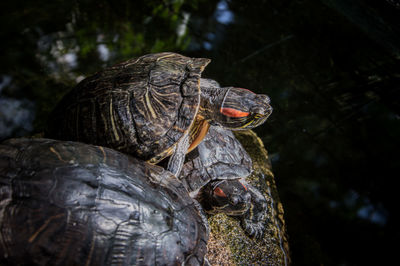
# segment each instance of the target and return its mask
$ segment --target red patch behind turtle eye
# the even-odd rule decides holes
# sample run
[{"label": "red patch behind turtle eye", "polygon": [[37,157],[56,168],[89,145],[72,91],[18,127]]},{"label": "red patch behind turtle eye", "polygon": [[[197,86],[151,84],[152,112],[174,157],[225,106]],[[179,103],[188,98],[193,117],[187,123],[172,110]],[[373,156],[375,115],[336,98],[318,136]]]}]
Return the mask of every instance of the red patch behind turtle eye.
[{"label": "red patch behind turtle eye", "polygon": [[244,188],[247,192],[248,189],[247,188],[243,183],[239,182]]},{"label": "red patch behind turtle eye", "polygon": [[223,114],[230,117],[245,117],[249,115],[249,112],[242,112],[242,111],[231,108],[221,108],[220,111]]},{"label": "red patch behind turtle eye", "polygon": [[222,197],[227,197],[226,195],[221,188],[218,187],[214,189],[214,192],[217,196]]}]

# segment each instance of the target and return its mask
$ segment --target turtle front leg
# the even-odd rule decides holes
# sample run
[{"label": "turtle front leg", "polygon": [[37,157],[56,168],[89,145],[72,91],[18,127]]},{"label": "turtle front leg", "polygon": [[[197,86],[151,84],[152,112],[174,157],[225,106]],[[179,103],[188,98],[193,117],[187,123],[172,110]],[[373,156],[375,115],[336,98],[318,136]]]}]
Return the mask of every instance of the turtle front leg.
[{"label": "turtle front leg", "polygon": [[168,163],[167,168],[167,170],[174,174],[177,177],[179,177],[182,167],[184,163],[186,152],[187,152],[190,145],[190,139],[189,134],[190,133],[186,132],[178,143],[176,144],[174,152],[171,156]]},{"label": "turtle front leg", "polygon": [[268,204],[264,196],[255,188],[250,185],[247,185],[248,191],[251,195],[251,202],[249,210],[242,216],[240,218],[242,227],[247,234],[254,237],[259,238],[263,235],[265,228],[265,222],[267,218]]}]

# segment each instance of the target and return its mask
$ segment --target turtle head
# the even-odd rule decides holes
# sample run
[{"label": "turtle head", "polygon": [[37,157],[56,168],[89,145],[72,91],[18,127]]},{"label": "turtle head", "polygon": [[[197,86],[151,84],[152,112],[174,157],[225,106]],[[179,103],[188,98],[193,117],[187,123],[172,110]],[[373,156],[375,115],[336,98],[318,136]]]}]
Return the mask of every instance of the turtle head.
[{"label": "turtle head", "polygon": [[231,87],[227,89],[219,109],[219,116],[217,120],[217,123],[224,127],[234,130],[245,129],[251,129],[264,123],[272,112],[272,108],[270,105],[270,100],[268,96],[261,94],[256,94],[246,89]]},{"label": "turtle head", "polygon": [[243,183],[238,180],[217,180],[210,183],[203,188],[201,199],[201,202],[206,212],[213,214],[218,213],[225,213],[228,215],[242,215],[247,212],[250,206],[251,194],[247,191],[247,187]]}]

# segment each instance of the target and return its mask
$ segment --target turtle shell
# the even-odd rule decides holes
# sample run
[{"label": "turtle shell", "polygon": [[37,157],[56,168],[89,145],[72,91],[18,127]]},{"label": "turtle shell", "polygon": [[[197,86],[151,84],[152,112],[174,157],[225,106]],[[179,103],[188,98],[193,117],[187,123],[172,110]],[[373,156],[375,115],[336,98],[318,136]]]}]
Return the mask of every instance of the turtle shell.
[{"label": "turtle shell", "polygon": [[0,265],[190,265],[202,265],[206,251],[207,231],[197,209],[183,186],[173,175],[159,167],[151,165],[110,149],[79,143],[58,141],[46,139],[13,139],[0,144]]},{"label": "turtle shell", "polygon": [[217,126],[211,126],[203,141],[199,144],[195,150],[188,154],[180,176],[180,178],[189,192],[195,192],[213,180],[222,179],[237,179],[244,178],[250,175],[252,171],[252,160],[241,144],[236,138],[231,131]]},{"label": "turtle shell", "polygon": [[50,116],[49,126],[45,136],[57,139],[77,141],[87,143],[110,147],[128,154],[132,154],[136,157],[156,163],[169,155],[173,152],[173,147],[190,128],[199,109],[200,99],[200,77],[201,73],[210,60],[203,58],[190,58],[174,53],[158,53],[143,56],[120,63],[97,73],[85,79],[63,98]]}]

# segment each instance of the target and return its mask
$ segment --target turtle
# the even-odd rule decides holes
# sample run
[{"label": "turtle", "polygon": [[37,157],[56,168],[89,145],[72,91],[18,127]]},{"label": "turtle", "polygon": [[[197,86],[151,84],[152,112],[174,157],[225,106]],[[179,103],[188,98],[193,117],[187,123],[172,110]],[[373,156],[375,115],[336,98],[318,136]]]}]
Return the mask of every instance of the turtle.
[{"label": "turtle", "polygon": [[177,177],[180,173],[186,153],[194,149],[202,140],[206,134],[210,125],[219,126],[233,130],[250,129],[262,124],[272,112],[269,96],[254,93],[246,89],[234,87],[220,87],[216,81],[201,78],[201,74],[211,60],[206,58],[193,58],[170,52],[164,52],[140,56],[109,67],[83,80],[62,98],[50,115],[45,137],[63,140],[77,141],[111,148],[129,154],[153,164],[157,164],[165,158],[169,157],[167,169]]},{"label": "turtle", "polygon": [[247,234],[256,238],[260,238],[263,234],[268,204],[267,201],[260,191],[246,182],[246,178],[252,173],[252,159],[231,131],[217,126],[210,126],[209,130],[203,141],[194,150],[188,154],[179,179],[180,179],[192,198],[196,199],[208,214],[223,213],[238,218],[241,222],[242,227]]},{"label": "turtle", "polygon": [[180,181],[173,175],[161,167],[153,165],[111,149],[82,143],[47,139],[35,139],[22,138],[7,140],[0,145],[0,265],[203,265],[208,263],[205,258],[208,232],[200,211]]}]

